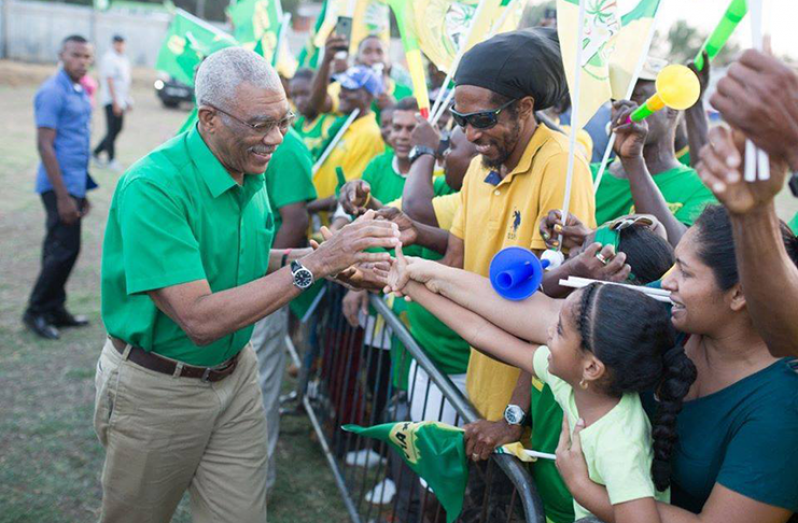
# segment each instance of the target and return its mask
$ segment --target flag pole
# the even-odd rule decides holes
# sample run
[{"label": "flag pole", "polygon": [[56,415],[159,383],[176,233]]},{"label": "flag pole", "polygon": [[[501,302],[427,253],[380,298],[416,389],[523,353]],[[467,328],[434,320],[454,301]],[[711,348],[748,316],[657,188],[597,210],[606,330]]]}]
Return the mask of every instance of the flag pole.
[{"label": "flag pole", "polygon": [[[443,92],[451,79],[451,77],[456,71],[456,67],[452,67],[450,75],[447,75],[447,79],[443,84],[431,113],[432,117],[431,124],[435,125],[449,105],[454,95],[454,89],[449,90],[442,102],[440,100]],[[492,38],[501,29],[518,0],[510,0],[501,16],[491,28],[487,38],[488,39]]]},{"label": "flag pole", "polygon": [[[767,180],[770,178],[769,157],[764,151],[756,147],[753,141],[746,139],[746,151],[744,173],[744,180],[747,182],[754,182],[758,179],[763,180]],[[750,15],[752,40],[753,48],[761,52],[763,49],[763,32],[762,30],[763,12],[762,0],[747,0]]]},{"label": "flag pole", "polygon": [[312,168],[312,173],[314,176],[324,163],[335,147],[342,138],[345,133],[360,113],[360,109],[354,109],[337,133],[333,139]]},{"label": "flag pole", "polygon": [[470,24],[465,38],[459,48],[454,60],[451,65],[444,81],[441,86],[438,96],[431,110],[430,115],[436,114],[440,107],[444,97],[444,91],[449,84],[455,72],[471,38],[477,22],[489,0],[480,0]]},{"label": "flag pole", "polygon": [[[639,57],[633,74],[627,89],[625,99],[629,99],[633,96],[634,89],[647,59],[648,55],[654,36],[660,11],[659,4],[657,10],[654,15],[654,19],[652,23],[642,52]],[[597,193],[602,178],[606,170],[608,161],[616,140],[616,134],[611,132],[608,144],[604,152],[594,184],[594,194]]]},{"label": "flag pole", "polygon": [[[580,91],[582,71],[583,40],[584,34],[584,25],[586,14],[586,4],[587,0],[579,0],[578,23],[576,46],[575,69],[575,75],[573,89],[570,94],[572,103],[571,124],[569,139],[569,152],[566,175],[566,183],[562,214],[563,225],[567,224],[567,218],[570,204],[576,148],[576,137],[578,132],[581,127],[579,121]],[[562,232],[558,237],[558,242],[557,251],[562,253]]]}]

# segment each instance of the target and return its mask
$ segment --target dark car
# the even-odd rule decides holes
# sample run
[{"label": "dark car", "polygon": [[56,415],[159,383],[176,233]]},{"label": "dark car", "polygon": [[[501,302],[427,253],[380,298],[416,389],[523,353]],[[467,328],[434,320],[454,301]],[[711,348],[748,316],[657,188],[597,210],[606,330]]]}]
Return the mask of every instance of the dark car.
[{"label": "dark car", "polygon": [[154,87],[157,95],[161,100],[165,107],[174,108],[178,107],[181,102],[186,102],[193,103],[194,99],[193,94],[193,89],[189,86],[177,80],[172,76],[163,74],[154,82]]}]

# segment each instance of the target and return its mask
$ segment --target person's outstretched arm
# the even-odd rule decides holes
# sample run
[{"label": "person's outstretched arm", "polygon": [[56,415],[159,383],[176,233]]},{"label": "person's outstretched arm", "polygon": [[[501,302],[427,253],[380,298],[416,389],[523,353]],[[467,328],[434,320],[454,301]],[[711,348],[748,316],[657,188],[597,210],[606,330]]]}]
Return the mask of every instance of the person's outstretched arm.
[{"label": "person's outstretched arm", "polygon": [[484,318],[443,296],[434,293],[418,282],[412,281],[405,287],[405,294],[418,303],[457,333],[473,347],[490,357],[534,374],[533,358],[534,353],[538,346],[528,343],[497,327]]},{"label": "person's outstretched arm", "polygon": [[[403,211],[412,219],[426,225],[437,227],[438,223],[432,201],[435,195],[434,191],[433,176],[436,159],[435,155],[423,155],[415,160],[411,166],[404,188],[402,201]],[[436,128],[426,120],[416,115],[417,125],[412,134],[411,141],[412,145],[428,147],[434,151],[438,149],[440,142],[440,136]]]},{"label": "person's outstretched arm", "polygon": [[699,161],[699,152],[708,141],[709,123],[706,113],[704,101],[704,95],[709,84],[711,67],[706,51],[703,51],[703,58],[704,68],[699,72],[693,63],[688,64],[689,68],[694,71],[699,80],[700,86],[700,95],[698,101],[684,112],[684,116],[690,153],[690,166],[695,168]]},{"label": "person's outstretched arm", "polygon": [[405,293],[404,287],[411,280],[421,283],[460,306],[478,315],[514,336],[536,343],[546,343],[548,326],[555,322],[562,305],[562,300],[554,300],[539,292],[524,301],[515,302],[503,299],[493,289],[488,279],[479,275],[433,262],[416,258],[409,258],[404,277],[400,274],[403,269],[396,259],[391,273],[395,276],[393,290]]},{"label": "person's outstretched arm", "polygon": [[328,93],[328,89],[331,77],[331,66],[337,51],[342,48],[348,48],[348,43],[345,38],[332,33],[328,38],[325,44],[324,55],[314,76],[311,83],[311,91],[309,105],[311,109],[310,112],[317,114],[330,113],[333,108],[332,100]]},{"label": "person's outstretched arm", "polygon": [[635,207],[635,212],[654,215],[664,226],[667,232],[669,242],[675,247],[687,228],[683,223],[679,222],[670,210],[665,199],[653,179],[646,165],[643,155],[643,149],[648,127],[645,121],[628,123],[617,123],[627,121],[632,112],[637,108],[637,104],[627,101],[619,101],[614,104],[613,113],[614,131],[617,137],[615,145],[615,150],[618,155],[627,174]]},{"label": "person's outstretched arm", "polygon": [[717,127],[710,132],[711,142],[701,152],[701,161],[698,172],[704,182],[727,208],[732,226],[739,275],[746,301],[756,329],[765,341],[771,353],[776,357],[798,356],[798,269],[787,253],[775,209],[774,198],[783,187],[787,173],[786,162],[771,158],[771,180],[750,183],[744,181],[741,172],[743,162],[744,136],[736,132],[736,140],[726,127]]}]

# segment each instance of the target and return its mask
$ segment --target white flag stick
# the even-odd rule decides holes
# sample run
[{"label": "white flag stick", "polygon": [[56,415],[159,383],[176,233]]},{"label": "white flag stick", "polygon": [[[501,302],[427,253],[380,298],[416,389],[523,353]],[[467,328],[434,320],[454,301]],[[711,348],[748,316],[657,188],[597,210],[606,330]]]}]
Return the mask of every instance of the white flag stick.
[{"label": "white flag stick", "polygon": [[[584,24],[586,13],[586,4],[587,0],[580,0],[579,5],[577,38],[576,42],[575,75],[573,88],[570,94],[572,103],[571,124],[569,139],[569,152],[566,175],[566,185],[562,213],[563,225],[567,224],[567,218],[570,204],[576,149],[576,140],[577,134],[580,128],[579,122],[580,90],[582,72],[582,63],[584,28]],[[558,246],[557,251],[561,252],[563,242],[561,233],[558,237]]]},{"label": "white flag stick", "polygon": [[[752,141],[748,140],[746,143],[746,158],[744,179],[748,182],[752,182],[758,179],[767,181],[770,177],[769,159],[767,154],[763,151],[756,148]],[[755,50],[762,51],[763,47],[763,33],[762,29],[763,21],[763,0],[747,0],[750,16],[751,25],[752,43]],[[748,159],[750,154],[751,160]]]},{"label": "white flag stick", "polygon": [[547,459],[556,460],[556,455],[554,454],[541,452],[532,450],[524,449],[523,453],[531,457]]},{"label": "white flag stick", "polygon": [[476,23],[488,2],[488,0],[480,0],[465,36],[450,67],[437,98],[430,112],[430,121],[432,121],[432,115],[438,111],[444,96],[444,91],[448,85],[456,70],[462,57],[466,50],[467,44],[470,40],[475,29]]},{"label": "white flag stick", "polygon": [[312,172],[314,176],[324,163],[335,147],[342,138],[344,134],[360,113],[359,109],[354,109],[323,153],[313,167]]},{"label": "white flag stick", "polygon": [[667,303],[671,303],[669,291],[662,289],[657,289],[649,287],[619,283],[596,280],[585,278],[580,278],[571,276],[567,279],[561,279],[558,283],[562,286],[576,289],[588,286],[593,283],[597,283],[622,286],[645,294],[658,301]]},{"label": "white flag stick", "polygon": [[[632,77],[628,86],[625,99],[631,99],[635,87],[646,61],[654,37],[660,9],[658,8],[655,14],[644,46],[639,57]],[[610,138],[601,161],[594,184],[594,193],[597,192],[602,178],[607,167],[608,161],[616,140],[616,133],[610,132]]]}]

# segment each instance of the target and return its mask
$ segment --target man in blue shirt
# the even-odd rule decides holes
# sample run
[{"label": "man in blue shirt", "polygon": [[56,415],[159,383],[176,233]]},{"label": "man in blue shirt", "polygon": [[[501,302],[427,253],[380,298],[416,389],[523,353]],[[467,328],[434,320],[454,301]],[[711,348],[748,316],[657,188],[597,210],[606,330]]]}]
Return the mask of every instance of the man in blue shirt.
[{"label": "man in blue shirt", "polygon": [[36,190],[41,196],[46,212],[46,235],[44,239],[41,270],[31,295],[28,307],[22,321],[36,334],[47,339],[59,339],[58,327],[77,327],[87,325],[86,318],[72,316],[65,308],[66,297],[65,286],[80,251],[81,219],[90,211],[85,192],[96,187],[88,172],[91,110],[90,100],[78,81],[87,73],[93,58],[93,49],[86,39],[78,35],[71,35],[63,41],[59,55],[62,66],[55,75],[44,82],[37,92],[34,100],[37,131],[37,145],[41,160],[37,173]]}]

